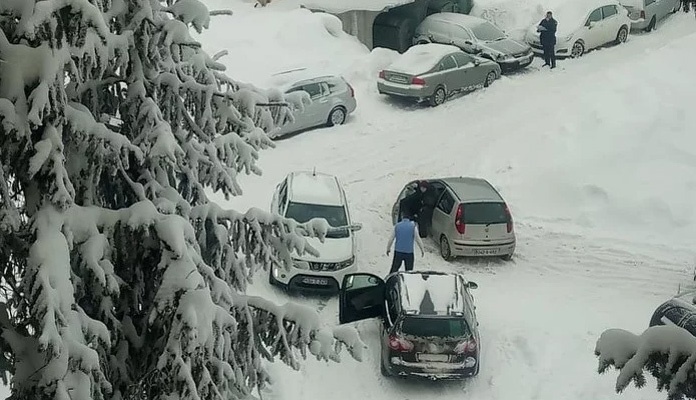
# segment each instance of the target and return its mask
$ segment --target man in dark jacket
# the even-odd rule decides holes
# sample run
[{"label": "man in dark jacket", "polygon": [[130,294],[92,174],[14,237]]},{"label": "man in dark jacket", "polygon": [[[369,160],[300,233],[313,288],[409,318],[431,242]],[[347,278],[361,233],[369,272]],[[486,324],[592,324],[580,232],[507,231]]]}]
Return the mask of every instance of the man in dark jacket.
[{"label": "man in dark jacket", "polygon": [[400,220],[405,212],[413,216],[419,227],[419,236],[422,238],[427,237],[428,232],[430,227],[436,199],[436,192],[428,182],[424,180],[419,182],[416,191],[402,199],[400,203]]},{"label": "man in dark jacket", "polygon": [[553,17],[552,12],[548,11],[545,18],[542,20],[536,30],[540,33],[540,42],[543,48],[544,54],[545,66],[550,66],[552,69],[556,67],[556,57],[555,50],[556,40],[557,22]]}]

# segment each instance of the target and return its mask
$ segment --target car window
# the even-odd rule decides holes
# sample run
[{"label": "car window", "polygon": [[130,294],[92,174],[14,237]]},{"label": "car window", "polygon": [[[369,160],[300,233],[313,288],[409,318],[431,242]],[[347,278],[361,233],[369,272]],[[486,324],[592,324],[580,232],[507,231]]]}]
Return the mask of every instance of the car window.
[{"label": "car window", "polygon": [[464,40],[471,40],[472,38],[468,31],[464,28],[460,27],[456,27],[455,31],[454,29],[454,34],[459,38],[463,39]]},{"label": "car window", "polygon": [[287,199],[287,182],[285,179],[281,184],[280,191],[279,189],[279,194],[278,203],[281,210],[283,210]]},{"label": "car window", "polygon": [[450,191],[445,191],[437,205],[437,208],[446,214],[450,214],[454,205],[455,201],[453,197],[449,192]]},{"label": "car window", "polygon": [[467,323],[463,318],[431,318],[415,316],[409,316],[404,318],[400,326],[401,333],[405,335],[419,337],[439,337],[444,338],[453,337],[455,338],[470,337],[471,333]]},{"label": "car window", "polygon": [[455,68],[458,66],[451,55],[448,55],[443,58],[440,62],[438,66],[439,71],[443,71]]},{"label": "car window", "polygon": [[[285,217],[294,220],[299,223],[305,223],[315,218],[322,218],[326,220],[330,226],[335,227],[347,226],[347,216],[344,207],[340,206],[321,205],[295,202],[291,201],[288,205]],[[328,233],[326,237],[333,238],[341,238],[350,236],[348,229]]]},{"label": "car window", "polygon": [[328,91],[331,93],[335,93],[340,92],[344,90],[344,84],[342,80],[340,79],[333,79],[325,83],[328,85]]},{"label": "car window", "polygon": [[696,336],[696,313],[691,313],[689,316],[682,320],[681,328],[682,327],[683,328],[693,335]]},{"label": "car window", "polygon": [[654,3],[657,0],[645,0],[645,1],[644,5],[647,6],[648,6]]},{"label": "car window", "polygon": [[602,19],[602,15],[601,8],[598,8],[593,11],[588,18],[586,22],[586,26],[589,26],[591,22],[597,22],[601,20]]},{"label": "car window", "polygon": [[603,16],[605,19],[613,16],[617,14],[618,12],[615,5],[609,5],[607,6],[603,6],[602,9]]},{"label": "car window", "polygon": [[387,305],[387,312],[390,326],[395,323],[398,316],[398,312],[396,306],[399,301],[398,291],[394,285],[388,290],[387,299],[386,297]]},{"label": "car window", "polygon": [[481,202],[479,203],[464,203],[463,208],[462,223],[467,224],[500,224],[508,222],[508,215],[505,209],[504,203],[494,202]]},{"label": "car window", "polygon": [[501,30],[489,22],[485,22],[478,25],[471,27],[471,31],[476,38],[482,41],[493,41],[501,39],[505,37],[505,33]]},{"label": "car window", "polygon": [[309,94],[312,99],[320,97],[323,95],[328,94],[328,86],[324,81],[319,83],[306,84],[301,86],[301,90],[303,90]]},{"label": "car window", "polygon": [[461,67],[473,62],[473,58],[470,56],[462,52],[458,53],[454,53],[454,57],[459,67]]}]

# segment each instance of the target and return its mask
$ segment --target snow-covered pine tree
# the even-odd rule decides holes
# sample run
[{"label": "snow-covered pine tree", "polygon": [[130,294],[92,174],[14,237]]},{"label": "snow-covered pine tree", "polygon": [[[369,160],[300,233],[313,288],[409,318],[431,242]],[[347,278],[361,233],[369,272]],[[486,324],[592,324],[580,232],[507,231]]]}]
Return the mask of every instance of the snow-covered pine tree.
[{"label": "snow-covered pine tree", "polygon": [[238,173],[261,173],[255,163],[259,151],[272,145],[265,133],[291,117],[280,94],[264,93],[226,77],[223,66],[206,54],[188,32],[206,28],[211,14],[200,1],[114,0],[2,0],[0,4],[0,264],[2,268],[0,318],[3,375],[11,374],[14,399],[242,399],[269,380],[261,360],[276,357],[296,368],[299,356],[309,352],[322,359],[336,359],[343,343],[356,358],[363,346],[353,329],[321,329],[316,312],[297,305],[277,306],[263,299],[244,294],[252,275],[274,263],[289,265],[291,248],[306,252],[304,236],[323,236],[328,226],[324,220],[301,226],[254,209],[244,213],[221,209],[206,198],[206,187],[231,196],[242,193],[236,179]]},{"label": "snow-covered pine tree", "polygon": [[649,328],[640,336],[621,329],[611,329],[604,332],[598,340],[595,353],[599,358],[599,373],[604,373],[611,367],[620,370],[616,385],[616,391],[620,393],[633,382],[636,387],[641,388],[646,385],[645,371],[656,377],[658,390],[667,392],[667,400],[696,399],[696,338],[683,328],[672,326],[654,326]]}]

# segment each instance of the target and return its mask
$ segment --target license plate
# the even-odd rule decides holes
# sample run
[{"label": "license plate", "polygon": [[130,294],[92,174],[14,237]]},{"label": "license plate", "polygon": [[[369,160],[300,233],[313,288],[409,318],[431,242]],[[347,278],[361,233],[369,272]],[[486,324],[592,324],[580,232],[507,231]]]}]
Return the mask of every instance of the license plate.
[{"label": "license plate", "polygon": [[418,356],[418,360],[422,362],[446,362],[449,360],[449,356],[444,354],[433,354],[419,353]]},{"label": "license plate", "polygon": [[403,83],[407,83],[407,79],[403,77],[397,76],[393,76],[389,78],[391,79],[390,80],[394,82]]},{"label": "license plate", "polygon": [[329,284],[328,278],[327,278],[306,277],[302,279],[302,283],[313,285],[325,286]]},{"label": "license plate", "polygon": [[479,255],[493,255],[498,254],[498,249],[486,249],[484,250],[474,250],[474,254]]}]

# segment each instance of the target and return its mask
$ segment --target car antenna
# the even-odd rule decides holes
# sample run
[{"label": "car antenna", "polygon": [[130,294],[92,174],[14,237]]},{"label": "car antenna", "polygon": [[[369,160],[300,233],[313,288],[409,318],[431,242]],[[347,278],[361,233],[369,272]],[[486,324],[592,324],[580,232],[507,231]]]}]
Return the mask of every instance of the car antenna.
[{"label": "car antenna", "polygon": [[313,167],[312,174],[314,176],[316,176],[316,167],[317,166]]}]

